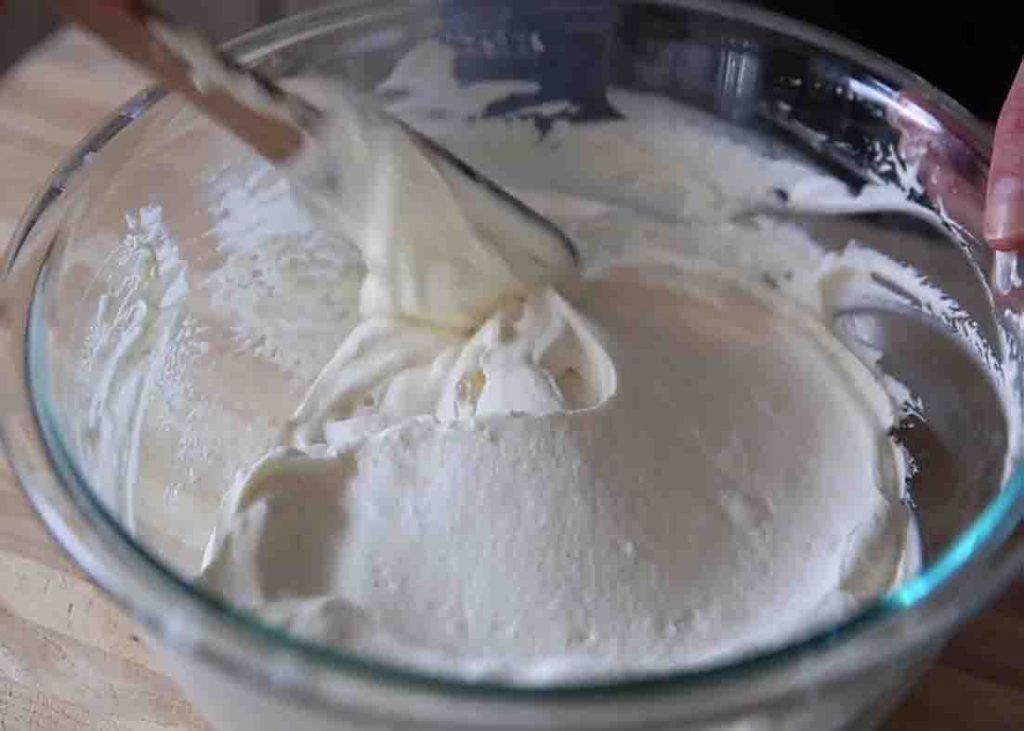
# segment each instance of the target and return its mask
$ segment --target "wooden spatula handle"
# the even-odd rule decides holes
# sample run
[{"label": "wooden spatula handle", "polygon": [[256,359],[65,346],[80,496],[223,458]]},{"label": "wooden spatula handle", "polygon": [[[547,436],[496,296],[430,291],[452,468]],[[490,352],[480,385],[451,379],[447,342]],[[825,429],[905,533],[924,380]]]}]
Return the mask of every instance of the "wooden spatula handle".
[{"label": "wooden spatula handle", "polygon": [[[50,0],[51,4],[67,19],[87,29],[132,61],[147,70],[167,87],[184,95],[194,104],[272,161],[282,161],[295,155],[303,144],[303,129],[314,125],[318,116],[317,111],[304,102],[288,94],[263,76],[241,67],[218,51],[204,39],[179,29],[140,0]],[[197,68],[196,55],[200,55],[208,70]],[[187,42],[188,53],[182,44],[169,42],[173,37]],[[247,94],[237,93],[241,85],[245,85]],[[217,74],[206,73],[210,68],[216,68]]]}]

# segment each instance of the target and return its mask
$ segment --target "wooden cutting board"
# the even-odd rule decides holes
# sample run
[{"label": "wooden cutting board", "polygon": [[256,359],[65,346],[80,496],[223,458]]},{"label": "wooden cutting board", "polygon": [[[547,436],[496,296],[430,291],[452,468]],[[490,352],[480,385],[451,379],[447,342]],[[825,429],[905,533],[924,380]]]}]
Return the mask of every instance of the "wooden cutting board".
[{"label": "wooden cutting board", "polygon": [[[106,731],[206,731],[208,726],[195,714],[138,639],[129,620],[68,561],[38,523],[13,480],[5,464],[0,467],[0,731],[78,731],[91,728]],[[5,246],[22,211],[49,174],[81,138],[117,106],[145,84],[144,78],[79,32],[63,30],[0,79],[0,242]],[[1024,731],[1024,582],[1018,581],[999,603],[966,626],[885,727],[887,731]]]}]

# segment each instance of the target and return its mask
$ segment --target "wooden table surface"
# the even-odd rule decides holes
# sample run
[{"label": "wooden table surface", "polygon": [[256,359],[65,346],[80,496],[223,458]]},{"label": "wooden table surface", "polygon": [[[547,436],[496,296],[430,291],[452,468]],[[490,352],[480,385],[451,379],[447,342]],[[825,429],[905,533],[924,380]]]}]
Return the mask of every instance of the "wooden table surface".
[{"label": "wooden table surface", "polygon": [[[206,731],[209,727],[194,713],[139,640],[129,620],[71,564],[39,525],[4,464],[0,466],[0,731],[78,731],[82,729],[166,731]],[[50,39],[0,80],[0,242],[7,242],[24,207],[52,170],[89,130],[145,83],[144,78],[79,33],[64,31]],[[965,627],[885,727],[886,731],[1024,731],[1024,582],[1018,581],[1000,602]]]}]

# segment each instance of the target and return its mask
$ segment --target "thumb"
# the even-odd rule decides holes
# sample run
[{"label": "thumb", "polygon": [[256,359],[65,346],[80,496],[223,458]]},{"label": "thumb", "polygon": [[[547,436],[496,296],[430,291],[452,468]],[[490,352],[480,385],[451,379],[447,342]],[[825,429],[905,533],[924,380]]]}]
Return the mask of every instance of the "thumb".
[{"label": "thumb", "polygon": [[984,225],[984,234],[992,247],[999,250],[1024,250],[1024,63],[1022,63],[1005,102],[997,123],[988,183]]}]

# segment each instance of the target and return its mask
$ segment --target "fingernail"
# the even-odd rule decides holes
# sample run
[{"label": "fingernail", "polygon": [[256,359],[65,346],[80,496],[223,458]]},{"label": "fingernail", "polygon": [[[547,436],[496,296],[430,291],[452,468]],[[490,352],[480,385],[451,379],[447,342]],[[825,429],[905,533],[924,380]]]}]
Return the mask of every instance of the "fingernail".
[{"label": "fingernail", "polygon": [[992,181],[989,185],[985,209],[984,232],[985,237],[994,248],[1001,249],[1024,249],[1024,179],[1013,177],[1004,177]]}]

